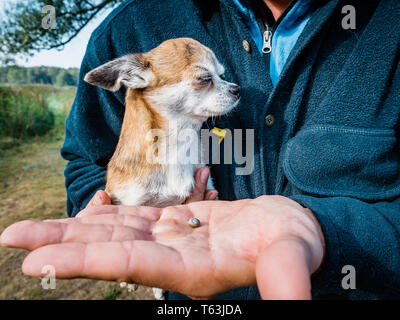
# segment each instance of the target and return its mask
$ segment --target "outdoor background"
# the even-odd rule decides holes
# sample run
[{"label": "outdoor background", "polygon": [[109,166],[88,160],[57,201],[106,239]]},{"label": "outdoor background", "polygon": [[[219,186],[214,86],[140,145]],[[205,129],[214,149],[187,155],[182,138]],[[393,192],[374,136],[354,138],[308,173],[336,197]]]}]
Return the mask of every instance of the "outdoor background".
[{"label": "outdoor background", "polygon": [[[88,16],[87,23],[67,44],[48,50],[53,45],[70,35],[63,30],[63,23],[72,25],[74,21],[56,20],[60,30],[48,30],[54,35],[65,34],[60,38],[48,39],[48,34],[41,30],[38,38],[26,39],[20,35],[28,34],[34,36],[35,27],[40,29],[42,15],[39,6],[32,5],[23,0],[0,0],[0,20],[6,21],[0,30],[0,41],[1,53],[7,52],[0,64],[0,232],[14,222],[25,219],[39,219],[62,218],[66,216],[66,196],[63,173],[66,163],[60,156],[59,152],[64,138],[64,122],[74,100],[80,64],[91,33],[120,0],[97,0],[83,1],[93,6],[109,2],[96,16]],[[41,280],[24,276],[21,271],[21,264],[27,253],[23,250],[0,248],[0,299],[152,299],[151,289],[142,287],[136,292],[130,293],[125,289],[121,289],[118,283],[90,280],[57,280],[55,290],[43,290],[41,284]],[[55,4],[56,13],[62,17],[68,17],[68,13],[80,21],[85,20],[73,11],[83,10],[78,1],[55,0],[46,2]],[[29,47],[31,43],[36,44],[36,48]],[[22,6],[19,12],[17,4]],[[60,12],[56,12],[59,4]]]}]

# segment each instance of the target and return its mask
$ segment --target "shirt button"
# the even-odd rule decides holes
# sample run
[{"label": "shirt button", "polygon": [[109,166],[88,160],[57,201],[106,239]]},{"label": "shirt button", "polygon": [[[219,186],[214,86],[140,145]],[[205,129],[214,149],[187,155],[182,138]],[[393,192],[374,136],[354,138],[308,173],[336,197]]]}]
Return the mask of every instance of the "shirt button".
[{"label": "shirt button", "polygon": [[270,128],[274,125],[275,121],[275,117],[271,114],[270,114],[266,116],[265,119],[265,123],[268,128]]},{"label": "shirt button", "polygon": [[248,41],[247,40],[243,40],[242,44],[244,49],[246,50],[246,52],[250,53],[251,51],[251,47]]}]

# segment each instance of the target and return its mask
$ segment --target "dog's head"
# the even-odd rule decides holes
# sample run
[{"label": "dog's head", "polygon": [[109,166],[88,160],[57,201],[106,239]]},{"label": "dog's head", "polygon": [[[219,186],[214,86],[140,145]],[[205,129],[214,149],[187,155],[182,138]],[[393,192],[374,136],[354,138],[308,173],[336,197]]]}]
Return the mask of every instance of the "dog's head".
[{"label": "dog's head", "polygon": [[182,116],[187,116],[204,120],[209,117],[225,114],[234,108],[238,103],[240,96],[239,86],[224,80],[224,68],[218,61],[214,53],[209,49],[195,40],[186,38],[168,40],[149,52],[140,54],[130,54],[111,61],[89,72],[85,77],[85,81],[111,91],[118,91],[123,84],[130,90],[140,90],[145,98],[151,102],[163,116],[169,119]]}]

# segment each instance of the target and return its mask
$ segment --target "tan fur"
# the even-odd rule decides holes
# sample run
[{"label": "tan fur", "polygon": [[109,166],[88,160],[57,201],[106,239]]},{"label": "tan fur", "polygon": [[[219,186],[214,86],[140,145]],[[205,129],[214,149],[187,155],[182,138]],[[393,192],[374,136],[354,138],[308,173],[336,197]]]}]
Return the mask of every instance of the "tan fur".
[{"label": "tan fur", "polygon": [[146,140],[146,133],[153,129],[163,129],[165,122],[151,107],[145,100],[142,93],[139,91],[128,88],[126,99],[126,108],[120,136],[116,149],[108,165],[106,180],[106,192],[112,197],[113,193],[121,186],[122,186],[129,180],[141,181],[144,177],[148,176],[151,172],[157,170],[161,165],[147,161],[146,153],[152,146],[152,141]]},{"label": "tan fur", "polygon": [[[196,61],[200,61],[204,59],[206,55],[213,55],[212,51],[202,45],[194,39],[187,38],[183,38],[178,41],[175,39],[168,40],[164,42],[159,46],[147,53],[143,54],[144,59],[149,61],[152,71],[156,75],[154,83],[149,86],[146,90],[152,90],[156,87],[160,87],[167,84],[172,84],[180,82],[185,74],[193,75],[192,69]],[[172,69],[174,73],[170,73]]]}]

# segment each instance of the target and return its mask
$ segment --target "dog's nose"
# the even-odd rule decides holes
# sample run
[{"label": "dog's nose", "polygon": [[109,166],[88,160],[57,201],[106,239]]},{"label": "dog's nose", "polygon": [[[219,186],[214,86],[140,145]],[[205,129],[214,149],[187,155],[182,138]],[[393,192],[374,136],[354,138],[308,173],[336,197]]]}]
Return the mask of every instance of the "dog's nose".
[{"label": "dog's nose", "polygon": [[229,92],[235,96],[238,97],[240,96],[240,86],[236,85],[237,84],[232,84],[230,87]]}]

